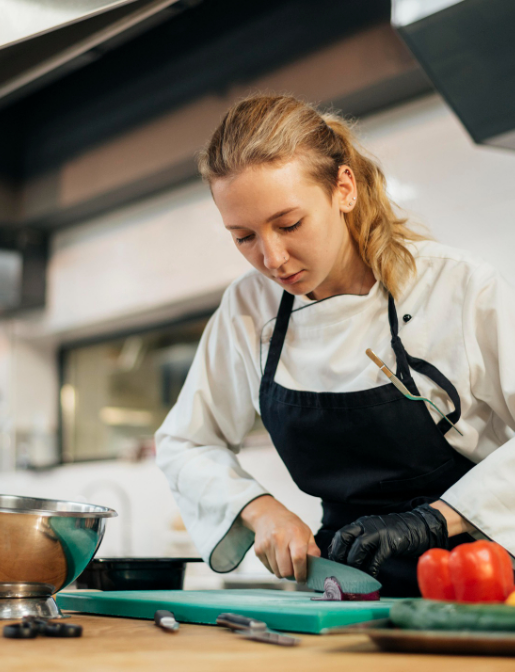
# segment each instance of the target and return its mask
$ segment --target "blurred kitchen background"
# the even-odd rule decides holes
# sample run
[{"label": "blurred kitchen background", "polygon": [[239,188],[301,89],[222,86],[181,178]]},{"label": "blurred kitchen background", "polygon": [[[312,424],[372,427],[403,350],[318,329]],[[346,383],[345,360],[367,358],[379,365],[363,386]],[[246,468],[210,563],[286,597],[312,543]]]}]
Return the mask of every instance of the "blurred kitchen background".
[{"label": "blurred kitchen background", "polygon": [[[229,283],[249,268],[226,232],[206,186],[196,176],[195,155],[232,102],[251,91],[288,92],[356,118],[362,143],[381,160],[394,201],[441,242],[467,249],[490,262],[515,284],[515,211],[515,49],[512,36],[515,8],[512,0],[398,0],[254,0],[141,0],[110,2],[106,0],[2,0],[0,22],[0,492],[90,502],[114,507],[121,516],[109,523],[98,557],[196,556],[163,474],[155,467],[153,434],[178,396],[203,329]],[[258,417],[240,453],[243,466],[316,530],[320,517],[320,502],[300,492],[291,481]],[[204,565],[191,565],[185,587],[217,587],[274,581],[251,552],[232,575],[216,575]]]}]

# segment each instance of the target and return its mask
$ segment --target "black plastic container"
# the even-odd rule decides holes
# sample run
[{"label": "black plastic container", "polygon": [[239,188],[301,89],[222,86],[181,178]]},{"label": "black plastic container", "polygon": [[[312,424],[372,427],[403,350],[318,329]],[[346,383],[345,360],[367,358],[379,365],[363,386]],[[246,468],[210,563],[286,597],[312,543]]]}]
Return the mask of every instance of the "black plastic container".
[{"label": "black plastic container", "polygon": [[186,563],[193,562],[202,562],[201,558],[94,558],[75,582],[78,589],[97,589],[105,591],[124,590],[179,590],[183,588]]}]

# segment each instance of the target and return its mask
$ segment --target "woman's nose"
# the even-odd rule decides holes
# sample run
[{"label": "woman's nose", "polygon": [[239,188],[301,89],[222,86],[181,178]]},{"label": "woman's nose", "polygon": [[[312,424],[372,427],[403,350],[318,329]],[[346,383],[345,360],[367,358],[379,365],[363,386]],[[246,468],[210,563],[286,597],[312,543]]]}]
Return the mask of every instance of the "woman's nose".
[{"label": "woman's nose", "polygon": [[263,262],[266,268],[270,270],[274,270],[282,266],[285,262],[287,256],[283,246],[268,242],[269,243],[263,242],[263,247],[262,251],[263,255]]}]

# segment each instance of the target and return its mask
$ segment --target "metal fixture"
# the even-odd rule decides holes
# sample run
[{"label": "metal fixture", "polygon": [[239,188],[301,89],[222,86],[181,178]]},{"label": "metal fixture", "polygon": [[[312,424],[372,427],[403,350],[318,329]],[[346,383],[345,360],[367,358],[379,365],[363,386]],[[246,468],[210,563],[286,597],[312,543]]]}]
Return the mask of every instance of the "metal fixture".
[{"label": "metal fixture", "polygon": [[63,617],[52,595],[71,583],[80,575],[94,555],[103,538],[107,518],[117,516],[115,511],[105,507],[82,503],[9,495],[0,495],[0,619],[17,619],[27,615],[42,618],[58,618]]},{"label": "metal fixture", "polygon": [[515,3],[511,0],[392,0],[392,24],[414,55],[437,90],[451,107],[476,143],[515,150],[515,91],[513,75],[513,63],[515,59],[515,42],[513,38],[513,27],[515,20]]},{"label": "metal fixture", "polygon": [[[178,0],[131,0],[111,2],[97,0],[94,12],[84,10],[93,8],[91,3],[75,3],[75,10],[63,11],[63,2],[48,2],[38,8],[38,3],[24,6],[18,1],[8,0],[6,28],[0,29],[0,98],[3,104],[6,99],[12,100],[13,94],[21,90],[34,89],[36,81],[41,85],[46,84],[65,68],[67,72],[99,57],[95,50],[110,40],[119,39],[123,33],[133,36],[137,27],[148,27],[148,22],[158,15],[166,16],[166,10]],[[21,35],[16,29],[20,24],[28,26],[32,25],[24,13],[32,13],[34,24],[27,35]],[[2,54],[2,47],[7,50]]]}]

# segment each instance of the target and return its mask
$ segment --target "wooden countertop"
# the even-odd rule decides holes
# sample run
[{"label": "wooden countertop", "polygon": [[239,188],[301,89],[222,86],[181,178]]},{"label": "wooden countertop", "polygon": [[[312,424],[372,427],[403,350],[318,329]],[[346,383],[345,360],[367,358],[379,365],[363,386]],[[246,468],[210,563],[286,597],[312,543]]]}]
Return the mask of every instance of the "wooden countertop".
[{"label": "wooden countertop", "polygon": [[299,647],[289,648],[241,640],[228,630],[216,627],[183,624],[178,633],[168,633],[155,626],[151,621],[73,614],[67,622],[82,624],[85,631],[81,639],[55,639],[40,637],[33,640],[11,640],[0,637],[0,669],[5,672],[121,672],[158,670],[162,672],[339,672],[355,670],[361,672],[454,672],[466,667],[467,672],[513,672],[515,665],[513,658],[400,654],[379,652],[364,635],[302,636],[302,643]]}]

